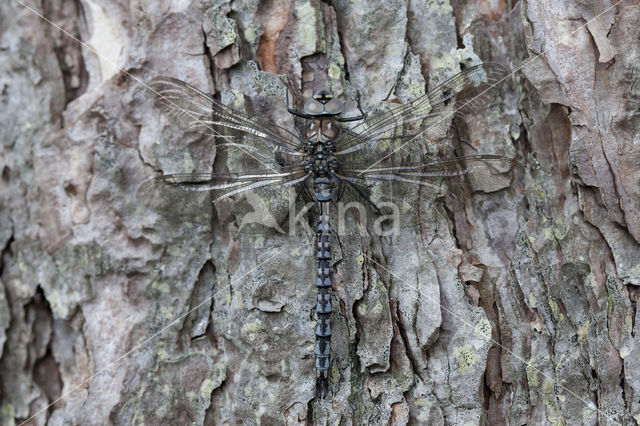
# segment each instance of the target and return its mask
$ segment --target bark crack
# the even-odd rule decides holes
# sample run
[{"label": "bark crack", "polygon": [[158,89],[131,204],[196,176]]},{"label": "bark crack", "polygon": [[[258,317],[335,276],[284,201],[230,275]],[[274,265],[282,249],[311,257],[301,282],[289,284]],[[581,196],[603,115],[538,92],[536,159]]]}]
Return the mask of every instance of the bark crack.
[{"label": "bark crack", "polygon": [[[82,46],[74,40],[62,33],[54,33],[51,26],[47,25],[44,29],[49,35],[52,45],[52,49],[57,59],[59,68],[62,78],[65,95],[64,107],[82,95],[88,87],[89,77],[82,53]],[[82,32],[86,33],[87,23],[84,9],[80,0],[69,1],[59,0],[48,0],[42,3],[42,14],[48,20],[56,23],[78,40],[82,41]]]}]

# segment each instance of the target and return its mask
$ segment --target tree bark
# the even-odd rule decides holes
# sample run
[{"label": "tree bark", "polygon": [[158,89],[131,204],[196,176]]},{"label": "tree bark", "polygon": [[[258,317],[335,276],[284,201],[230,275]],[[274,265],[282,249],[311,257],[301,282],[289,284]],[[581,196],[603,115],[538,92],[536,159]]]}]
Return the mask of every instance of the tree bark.
[{"label": "tree bark", "polygon": [[[10,0],[0,3],[0,418],[2,424],[169,424],[632,424],[640,419],[640,342],[634,330],[640,271],[640,6],[636,0],[521,0],[389,0],[217,0],[157,2],[31,0],[26,5]],[[176,77],[217,96],[224,103],[292,129],[296,121],[286,112],[281,74],[290,79],[298,104],[320,85],[328,83],[345,102],[347,114],[374,111],[388,102],[407,102],[465,67],[495,61],[515,71],[477,115],[433,131],[429,147],[436,154],[499,154],[522,163],[498,183],[470,179],[457,206],[443,190],[408,193],[400,232],[382,239],[372,232],[374,217],[348,215],[345,232],[335,236],[331,388],[328,400],[316,400],[313,360],[315,292],[314,233],[301,228],[292,236],[242,221],[253,209],[250,197],[213,204],[204,198],[166,206],[166,212],[151,211],[135,197],[140,184],[158,172],[210,171],[219,160],[214,146],[198,135],[185,134],[154,108],[141,83],[159,74]],[[290,200],[281,196],[269,207],[286,210]]]}]

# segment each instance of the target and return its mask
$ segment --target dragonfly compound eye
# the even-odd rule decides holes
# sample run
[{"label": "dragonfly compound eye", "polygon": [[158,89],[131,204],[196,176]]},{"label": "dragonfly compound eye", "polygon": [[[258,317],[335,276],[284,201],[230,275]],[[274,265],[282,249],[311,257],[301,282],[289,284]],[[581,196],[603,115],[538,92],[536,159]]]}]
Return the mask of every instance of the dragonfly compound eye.
[{"label": "dragonfly compound eye", "polygon": [[339,99],[335,99],[333,93],[328,90],[319,90],[314,93],[312,98],[305,103],[304,112],[309,115],[326,116],[336,115],[342,113],[343,103]]},{"label": "dragonfly compound eye", "polygon": [[325,106],[314,99],[311,99],[305,103],[304,110],[305,113],[311,115],[318,115],[322,114],[324,107]]},{"label": "dragonfly compound eye", "polygon": [[325,106],[325,111],[330,114],[332,115],[336,115],[341,113],[343,108],[343,102],[338,99],[332,99],[332,100],[326,103]]}]

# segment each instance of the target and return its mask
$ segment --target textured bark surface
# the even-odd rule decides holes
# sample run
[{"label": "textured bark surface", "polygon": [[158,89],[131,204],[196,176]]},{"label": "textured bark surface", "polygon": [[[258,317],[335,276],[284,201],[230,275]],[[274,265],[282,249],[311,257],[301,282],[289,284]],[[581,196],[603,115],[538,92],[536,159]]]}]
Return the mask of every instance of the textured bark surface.
[{"label": "textured bark surface", "polygon": [[[13,0],[0,2],[0,424],[17,424],[38,413],[29,424],[394,424],[632,424],[640,420],[640,339],[635,331],[640,264],[640,6],[636,1],[584,0],[474,0],[331,0],[214,0],[128,3],[122,0],[29,1],[28,5],[68,32],[67,36]],[[413,192],[399,233],[386,239],[371,233],[372,219],[351,220],[334,243],[335,284],[330,398],[314,400],[314,234],[301,230],[293,237],[264,226],[255,232],[236,232],[252,209],[251,198],[212,204],[205,198],[166,207],[166,216],[137,204],[136,189],[156,172],[211,171],[216,149],[195,135],[185,135],[154,108],[135,78],[145,81],[156,75],[175,76],[219,97],[225,103],[292,128],[279,75],[287,75],[301,98],[328,81],[354,115],[358,92],[365,110],[373,111],[386,101],[406,102],[461,69],[485,61],[499,62],[517,71],[478,115],[458,124],[453,140],[443,128],[432,132],[436,152],[500,154],[515,158],[525,166],[494,186],[469,181],[463,209],[454,209],[440,193]],[[82,47],[68,36],[76,37],[101,54]],[[284,197],[274,208],[289,206]]]}]

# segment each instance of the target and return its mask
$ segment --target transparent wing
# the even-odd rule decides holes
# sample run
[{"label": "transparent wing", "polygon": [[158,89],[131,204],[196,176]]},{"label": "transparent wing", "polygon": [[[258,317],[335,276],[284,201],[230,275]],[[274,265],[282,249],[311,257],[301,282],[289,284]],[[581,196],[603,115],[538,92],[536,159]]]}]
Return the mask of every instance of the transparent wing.
[{"label": "transparent wing", "polygon": [[420,154],[418,141],[425,138],[428,130],[438,125],[449,126],[451,118],[455,116],[463,116],[480,111],[486,105],[487,99],[494,95],[495,87],[509,76],[509,70],[499,64],[487,63],[469,68],[440,84],[421,97],[409,103],[392,107],[388,110],[367,119],[362,123],[347,131],[343,135],[336,143],[336,154],[350,161],[356,160],[373,162],[397,152],[412,155]]},{"label": "transparent wing", "polygon": [[[156,77],[150,81],[148,94],[153,98],[155,104],[171,121],[187,131],[199,133],[216,145],[216,156],[229,172],[164,174],[144,183],[137,192],[137,199],[140,204],[163,217],[165,225],[180,226],[189,223],[211,207],[211,201],[216,202],[217,225],[235,224],[240,228],[248,229],[257,224],[259,230],[266,226],[281,231],[279,218],[286,216],[287,190],[309,178],[302,163],[302,143],[297,135],[272,123],[235,110],[222,104],[210,96],[184,82],[168,77]],[[221,201],[237,195],[229,203]]]},{"label": "transparent wing", "polygon": [[[511,178],[507,173],[513,169],[522,167],[518,162],[507,157],[496,155],[476,155],[432,161],[427,161],[394,165],[381,164],[371,165],[361,163],[341,164],[338,173],[339,178],[349,183],[368,190],[377,185],[386,184],[390,186],[397,184],[410,184],[433,188],[435,190],[439,190],[444,180],[453,195],[459,192],[465,185],[465,179],[471,180],[472,185],[478,189],[493,190],[508,186]],[[402,197],[406,191],[400,191],[398,196]],[[397,199],[397,193],[392,196]],[[392,192],[388,187],[387,191]]]},{"label": "transparent wing", "polygon": [[297,192],[296,184],[305,184],[305,180],[309,179],[308,175],[302,168],[283,168],[282,172],[258,171],[243,174],[231,173],[183,173],[162,175],[147,181],[140,187],[137,193],[138,203],[155,213],[163,219],[148,226],[160,233],[165,228],[187,226],[212,219],[211,201],[216,203],[216,226],[239,232],[262,233],[267,227],[281,233],[286,233],[289,204]]},{"label": "transparent wing", "polygon": [[297,162],[302,157],[302,141],[297,135],[273,123],[246,114],[224,105],[210,96],[182,81],[170,77],[160,76],[152,79],[149,83],[154,104],[173,122],[188,131],[196,132],[216,140],[216,147],[219,152],[225,151],[239,163],[251,169],[260,166],[276,171],[281,166]]},{"label": "transparent wing", "polygon": [[487,177],[505,173],[516,167],[521,167],[518,162],[507,157],[496,155],[478,155],[472,156],[457,157],[443,160],[429,161],[396,165],[379,165],[372,166],[362,163],[355,163],[341,164],[338,171],[342,176],[356,178],[360,180],[369,180],[373,182],[379,180],[394,180],[399,181],[415,179],[415,184],[424,181],[468,175],[472,175],[476,177]]},{"label": "transparent wing", "polygon": [[277,184],[287,186],[292,186],[302,182],[309,176],[301,167],[285,167],[279,172],[274,172],[262,170],[257,170],[253,172],[240,173],[182,173],[161,175],[145,182],[138,191],[138,200],[148,206],[154,205],[154,200],[180,198],[187,197],[189,192],[210,192],[214,195],[212,201],[216,202],[237,194]]}]

